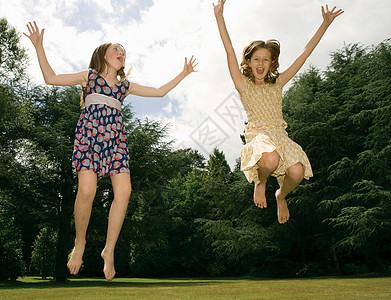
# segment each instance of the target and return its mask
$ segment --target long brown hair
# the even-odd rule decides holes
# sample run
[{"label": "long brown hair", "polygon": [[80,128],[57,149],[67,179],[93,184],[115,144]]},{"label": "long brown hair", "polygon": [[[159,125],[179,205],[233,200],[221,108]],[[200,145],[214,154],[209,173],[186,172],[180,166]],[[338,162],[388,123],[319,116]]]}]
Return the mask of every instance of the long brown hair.
[{"label": "long brown hair", "polygon": [[265,78],[265,82],[270,83],[275,83],[277,78],[279,77],[278,66],[279,68],[279,62],[278,60],[280,52],[280,43],[276,40],[267,40],[266,42],[262,41],[254,41],[245,47],[243,51],[242,60],[240,65],[242,73],[247,77],[253,82],[255,82],[255,78],[253,73],[251,69],[248,64],[248,62],[256,51],[259,49],[266,49],[270,51],[271,55],[271,63],[270,68]]},{"label": "long brown hair", "polygon": [[[107,62],[104,57],[108,48],[113,44],[111,43],[104,43],[96,48],[93,53],[90,61],[89,68],[89,69],[93,69],[95,70],[100,74],[105,71],[108,66]],[[117,77],[119,77],[119,81],[123,81],[127,78],[128,74],[125,74],[124,69],[126,68],[123,66],[119,69],[117,73]],[[82,89],[80,103],[81,108],[84,108],[85,104],[86,91],[87,87],[82,87]],[[124,47],[116,42],[122,49],[125,57],[126,57],[126,53]]]}]

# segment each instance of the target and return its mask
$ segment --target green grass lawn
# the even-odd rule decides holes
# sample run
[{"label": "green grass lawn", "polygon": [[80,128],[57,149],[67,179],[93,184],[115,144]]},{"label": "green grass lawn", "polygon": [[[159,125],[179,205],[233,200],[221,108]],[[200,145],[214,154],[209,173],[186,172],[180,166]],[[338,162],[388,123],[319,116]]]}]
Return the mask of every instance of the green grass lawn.
[{"label": "green grass lawn", "polygon": [[36,277],[25,277],[13,283],[7,282],[0,282],[0,299],[80,299],[219,299],[356,299],[391,299],[391,277],[349,278],[337,278],[333,277],[304,279],[289,279],[277,280],[249,278],[211,279],[151,279],[129,278],[116,278],[111,283],[103,279],[91,278],[73,279],[66,283],[52,283],[47,280],[42,280]]}]

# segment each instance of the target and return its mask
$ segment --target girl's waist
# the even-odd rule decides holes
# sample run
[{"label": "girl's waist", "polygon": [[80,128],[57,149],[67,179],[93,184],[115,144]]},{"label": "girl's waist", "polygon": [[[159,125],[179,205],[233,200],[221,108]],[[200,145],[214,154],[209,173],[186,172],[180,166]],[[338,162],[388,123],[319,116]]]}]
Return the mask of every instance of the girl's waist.
[{"label": "girl's waist", "polygon": [[86,108],[93,104],[102,104],[110,106],[115,108],[119,110],[121,110],[121,107],[122,103],[118,100],[112,97],[96,93],[92,93],[92,94],[87,95],[85,99],[85,106]]},{"label": "girl's waist", "polygon": [[248,122],[245,127],[245,131],[252,130],[256,130],[258,131],[263,130],[274,129],[281,130],[285,130],[287,127],[287,123],[284,121],[283,121],[279,123],[262,123]]}]

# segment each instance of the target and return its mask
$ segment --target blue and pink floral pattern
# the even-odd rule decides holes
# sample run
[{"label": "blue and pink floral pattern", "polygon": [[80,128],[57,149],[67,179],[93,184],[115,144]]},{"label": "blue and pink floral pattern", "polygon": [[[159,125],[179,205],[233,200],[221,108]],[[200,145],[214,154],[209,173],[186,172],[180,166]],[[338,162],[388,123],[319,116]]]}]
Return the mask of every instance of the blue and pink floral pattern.
[{"label": "blue and pink floral pattern", "polygon": [[[122,173],[129,173],[129,168],[128,163],[129,157],[129,153],[124,124],[121,110],[105,104],[92,104],[85,108],[81,114],[75,132],[74,148],[72,160],[72,164],[76,172],[84,170],[93,170],[100,177]],[[96,71],[92,69],[89,72],[86,95],[96,93],[111,97],[123,103],[125,97],[130,85],[129,81],[125,80],[113,86],[109,86],[103,77]]]}]

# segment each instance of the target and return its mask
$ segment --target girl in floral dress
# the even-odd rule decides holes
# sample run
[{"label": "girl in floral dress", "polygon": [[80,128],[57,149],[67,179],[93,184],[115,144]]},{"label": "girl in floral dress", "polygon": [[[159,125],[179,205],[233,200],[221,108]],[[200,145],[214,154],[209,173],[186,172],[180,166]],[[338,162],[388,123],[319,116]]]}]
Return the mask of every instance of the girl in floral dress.
[{"label": "girl in floral dress", "polygon": [[148,97],[163,97],[176,86],[188,75],[194,71],[196,64],[193,56],[189,61],[185,58],[184,68],[175,78],[159,88],[147,87],[128,81],[124,72],[125,61],[126,57],[125,51],[121,45],[109,43],[100,45],[93,53],[88,70],[70,74],[56,74],[51,67],[46,57],[43,45],[44,28],[40,31],[35,22],[27,24],[29,34],[24,33],[30,40],[35,47],[39,63],[46,83],[50,85],[64,86],[81,85],[83,90],[81,100],[82,112],[76,128],[72,164],[78,176],[78,190],[74,210],[76,236],[73,250],[67,265],[71,274],[75,275],[79,272],[86,243],[86,234],[96,190],[98,177],[110,176],[114,193],[114,199],[110,209],[106,243],[101,255],[104,261],[104,273],[107,280],[111,280],[115,277],[114,258],[114,249],[124,220],[131,191],[131,186],[128,163],[129,155],[122,115],[121,106],[126,96],[130,94]]}]

